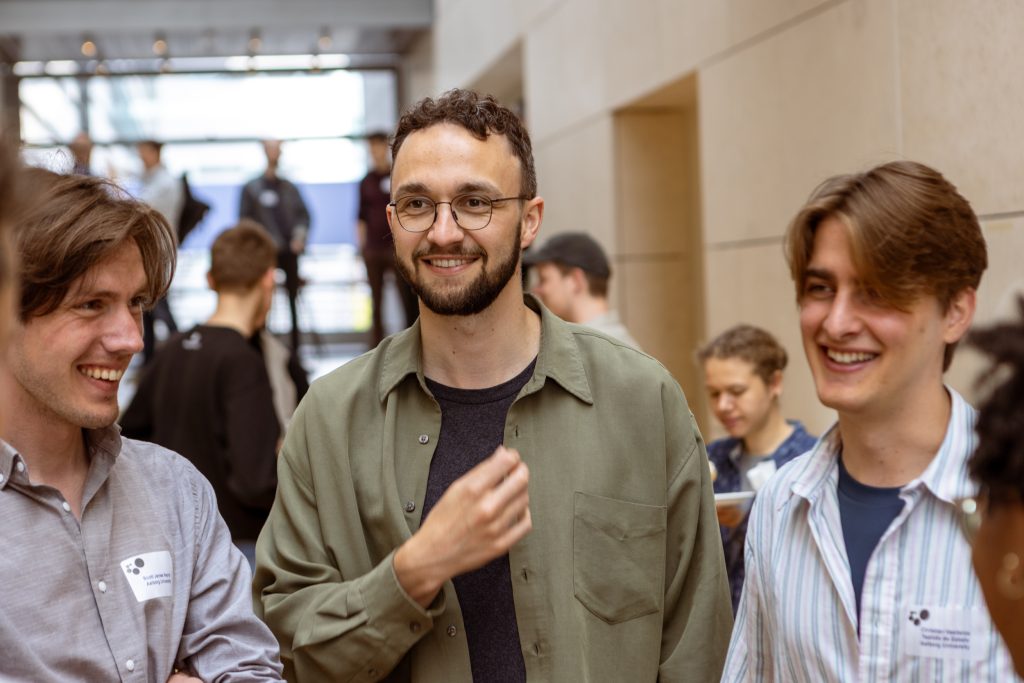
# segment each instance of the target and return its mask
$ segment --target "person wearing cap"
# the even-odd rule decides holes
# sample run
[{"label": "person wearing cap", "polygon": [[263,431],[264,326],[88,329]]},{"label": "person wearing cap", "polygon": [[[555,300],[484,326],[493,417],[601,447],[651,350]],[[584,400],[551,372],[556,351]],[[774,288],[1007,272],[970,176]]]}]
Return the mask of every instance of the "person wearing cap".
[{"label": "person wearing cap", "polygon": [[537,271],[537,277],[532,292],[554,313],[566,321],[586,325],[639,349],[639,345],[621,321],[617,312],[611,308],[608,299],[608,289],[611,273],[610,265],[602,247],[589,235],[578,231],[555,235],[542,246],[524,254],[524,263]]}]

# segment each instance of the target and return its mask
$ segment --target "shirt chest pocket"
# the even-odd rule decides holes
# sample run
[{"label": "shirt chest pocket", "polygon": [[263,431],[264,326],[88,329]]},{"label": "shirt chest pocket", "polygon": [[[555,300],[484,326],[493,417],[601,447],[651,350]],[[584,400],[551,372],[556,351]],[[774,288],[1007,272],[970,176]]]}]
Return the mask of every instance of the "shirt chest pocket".
[{"label": "shirt chest pocket", "polygon": [[667,507],[652,506],[576,492],[574,497],[573,548],[574,596],[593,614],[607,623],[615,624],[659,611],[663,604]]}]

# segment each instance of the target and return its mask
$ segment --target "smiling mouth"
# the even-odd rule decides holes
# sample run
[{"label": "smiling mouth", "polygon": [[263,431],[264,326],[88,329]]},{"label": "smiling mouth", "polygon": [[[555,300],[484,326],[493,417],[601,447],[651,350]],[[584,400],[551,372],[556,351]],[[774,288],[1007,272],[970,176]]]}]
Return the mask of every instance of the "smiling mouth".
[{"label": "smiling mouth", "polygon": [[850,365],[869,361],[877,358],[878,354],[863,352],[842,352],[826,348],[825,351],[827,357],[835,363],[846,365]]},{"label": "smiling mouth", "polygon": [[429,264],[437,268],[454,268],[465,265],[472,262],[475,259],[465,258],[433,258],[431,259],[425,259]]},{"label": "smiling mouth", "polygon": [[107,368],[89,367],[80,367],[79,372],[87,377],[98,380],[110,382],[118,382],[124,374],[124,370],[119,370]]}]

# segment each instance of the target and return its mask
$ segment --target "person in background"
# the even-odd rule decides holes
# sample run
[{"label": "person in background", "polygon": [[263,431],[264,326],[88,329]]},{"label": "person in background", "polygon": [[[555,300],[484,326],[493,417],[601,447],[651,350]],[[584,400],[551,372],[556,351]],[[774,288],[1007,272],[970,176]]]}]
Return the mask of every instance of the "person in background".
[{"label": "person in background", "polygon": [[220,511],[235,543],[254,565],[255,542],[272,505],[276,487],[276,453],[281,432],[268,373],[261,354],[248,340],[262,328],[270,309],[274,288],[276,245],[259,225],[247,220],[221,233],[212,244],[208,283],[218,296],[214,314],[205,322],[167,340],[144,371],[135,394],[121,421],[124,436],[155,443],[182,454],[212,483]]},{"label": "person in background", "polygon": [[809,452],[793,460],[766,483],[754,501],[748,526],[744,586],[723,681],[836,682],[862,680],[1003,682],[1013,679],[1013,664],[989,617],[970,562],[970,549],[958,528],[955,499],[974,494],[965,464],[975,445],[973,408],[942,380],[957,344],[970,327],[976,305],[976,291],[987,264],[987,250],[979,222],[967,200],[938,171],[913,161],[897,161],[824,181],[798,213],[786,233],[785,249],[796,293],[803,344],[820,402],[837,412],[838,419]]},{"label": "person in background", "polygon": [[242,189],[239,208],[239,219],[250,219],[262,226],[274,241],[278,248],[277,265],[284,272],[291,319],[290,343],[292,351],[298,354],[301,335],[299,324],[297,299],[300,287],[299,259],[306,247],[311,218],[307,206],[295,184],[279,175],[282,144],[280,140],[266,140],[262,143],[267,162],[267,166],[263,174],[247,183]]},{"label": "person in background", "polygon": [[[715,493],[757,491],[776,470],[797,456],[811,449],[816,441],[799,421],[784,419],[779,405],[783,389],[783,372],[787,364],[787,352],[769,332],[751,325],[738,325],[723,332],[698,351],[697,357],[704,370],[706,388],[715,418],[730,435],[707,444],[707,452],[713,470]],[[719,505],[716,511],[721,528],[734,611],[738,606],[744,578],[743,558],[749,505]]]},{"label": "person in background", "polygon": [[384,337],[382,306],[385,272],[392,272],[402,303],[407,327],[418,317],[418,305],[416,296],[395,267],[394,246],[387,220],[387,206],[390,199],[390,176],[391,168],[387,133],[377,132],[367,137],[372,167],[360,183],[357,233],[360,251],[365,263],[371,294],[372,313],[371,348],[375,347]]},{"label": "person in background", "polygon": [[705,449],[679,386],[659,363],[629,346],[558,319],[521,288],[521,249],[535,240],[543,215],[528,132],[518,116],[491,98],[456,89],[404,112],[394,138],[393,201],[388,213],[398,264],[420,299],[420,316],[414,325],[315,383],[297,410],[279,456],[279,494],[258,543],[254,595],[258,611],[279,638],[287,676],[293,680],[381,680],[424,683],[515,681],[712,681],[720,675],[732,619]]},{"label": "person in background", "polygon": [[[163,144],[154,140],[145,140],[137,143],[137,152],[143,164],[143,172],[140,178],[139,199],[160,212],[175,231],[184,201],[184,191],[180,178],[174,177],[162,162],[161,157]],[[166,296],[160,298],[151,309],[144,312],[143,321],[143,335],[144,340],[143,359],[146,364],[151,360],[155,352],[157,343],[155,321],[159,320],[167,327],[167,331],[172,334],[178,330]]]},{"label": "person in background", "polygon": [[16,241],[20,263],[18,316],[0,373],[0,401],[6,420],[0,439],[0,538],[0,572],[5,578],[5,597],[0,603],[0,639],[4,644],[0,667],[4,680],[167,681],[178,669],[203,681],[278,681],[281,669],[273,636],[253,614],[249,593],[250,573],[242,554],[232,545],[209,482],[184,458],[163,448],[122,437],[117,427],[119,384],[134,354],[141,350],[141,311],[165,291],[174,272],[176,249],[172,230],[162,214],[122,194],[113,184],[90,176],[54,174],[40,169],[28,169],[23,182],[40,195],[18,220]]},{"label": "person in background", "polygon": [[976,427],[978,445],[969,462],[970,475],[981,485],[978,496],[959,501],[973,549],[973,563],[992,619],[1009,649],[1018,675],[1024,677],[1024,428],[1024,297],[1018,301],[1019,316],[1016,321],[1003,323],[972,333],[969,342],[994,360],[993,368],[984,377],[997,383],[980,407]]},{"label": "person in background", "polygon": [[524,264],[537,272],[536,283],[532,291],[553,313],[564,320],[594,328],[635,348],[640,348],[620,319],[618,313],[610,307],[608,296],[611,268],[605,252],[597,242],[586,233],[560,233],[551,238],[543,245],[527,251],[524,255]]},{"label": "person in background", "polygon": [[73,160],[72,173],[84,175],[92,175],[91,160],[91,156],[93,149],[93,142],[87,133],[83,131],[78,133],[67,146],[72,155]]}]

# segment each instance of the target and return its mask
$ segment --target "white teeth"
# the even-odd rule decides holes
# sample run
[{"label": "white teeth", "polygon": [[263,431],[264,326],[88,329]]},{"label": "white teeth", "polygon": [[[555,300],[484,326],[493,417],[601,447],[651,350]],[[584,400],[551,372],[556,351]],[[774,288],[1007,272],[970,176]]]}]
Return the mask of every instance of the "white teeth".
[{"label": "white teeth", "polygon": [[123,375],[125,371],[112,369],[98,368],[81,368],[79,372],[91,378],[109,381],[119,381]]},{"label": "white teeth", "polygon": [[463,259],[436,259],[431,262],[437,267],[446,268],[455,267],[469,262]]},{"label": "white teeth", "polygon": [[850,364],[872,360],[877,354],[858,352],[841,352],[829,349],[826,352],[828,357],[835,362],[846,364]]}]

